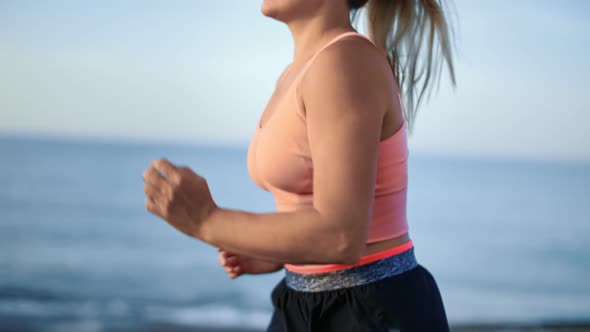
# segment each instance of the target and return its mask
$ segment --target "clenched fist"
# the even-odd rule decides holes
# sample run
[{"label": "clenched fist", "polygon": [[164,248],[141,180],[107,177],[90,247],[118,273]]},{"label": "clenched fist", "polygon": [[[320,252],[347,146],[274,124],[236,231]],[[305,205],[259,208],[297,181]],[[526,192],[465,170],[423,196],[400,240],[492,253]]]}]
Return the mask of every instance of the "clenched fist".
[{"label": "clenched fist", "polygon": [[212,197],[206,180],[187,167],[177,167],[165,159],[160,159],[151,163],[149,169],[143,172],[142,176],[145,183],[144,190],[147,197],[146,202],[147,210],[163,219],[183,233],[193,237],[199,237],[202,224],[212,212],[218,208]]},{"label": "clenched fist", "polygon": [[261,274],[274,272],[280,270],[283,266],[283,264],[260,260],[249,257],[234,254],[218,248],[219,254],[219,260],[220,264],[231,279],[234,279],[243,274]]}]

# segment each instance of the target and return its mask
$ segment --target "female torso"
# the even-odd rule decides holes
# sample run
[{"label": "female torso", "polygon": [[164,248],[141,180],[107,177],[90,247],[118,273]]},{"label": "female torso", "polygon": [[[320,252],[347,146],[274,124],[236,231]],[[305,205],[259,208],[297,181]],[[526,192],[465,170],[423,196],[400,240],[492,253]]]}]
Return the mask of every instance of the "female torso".
[{"label": "female torso", "polygon": [[[305,68],[309,57],[299,61],[296,60],[287,67],[278,80],[273,93],[269,101],[265,110],[259,120],[259,127],[265,128],[267,123],[272,117],[277,110],[275,104],[286,94],[290,93],[294,83],[299,85],[299,91],[301,99],[305,100],[305,86],[307,81],[304,78],[297,82],[300,78],[300,74],[302,70],[307,70],[307,75],[314,70],[314,67]],[[398,132],[402,126],[404,119],[399,94],[395,80],[392,74],[388,85],[384,86],[380,90],[385,98],[391,100],[387,107],[379,111],[382,115],[382,125],[381,129],[380,140],[383,141],[389,138]],[[388,239],[367,244],[361,256],[368,255],[402,245],[410,240],[409,234],[407,233]],[[336,35],[344,33],[343,31],[338,31]]]}]

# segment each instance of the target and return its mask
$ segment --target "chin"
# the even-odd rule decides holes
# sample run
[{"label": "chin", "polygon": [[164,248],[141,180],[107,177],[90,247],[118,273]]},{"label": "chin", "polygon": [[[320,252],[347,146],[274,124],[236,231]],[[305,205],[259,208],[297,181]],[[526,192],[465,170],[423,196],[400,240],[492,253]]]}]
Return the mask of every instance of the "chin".
[{"label": "chin", "polygon": [[280,6],[279,2],[281,1],[271,0],[264,0],[261,6],[261,13],[265,16],[272,18],[278,19],[280,10],[279,9]]},{"label": "chin", "polygon": [[[261,7],[262,14],[266,16],[286,23],[292,19],[304,16],[309,13],[314,13],[325,0],[263,0]],[[331,2],[335,0],[327,0]]]}]

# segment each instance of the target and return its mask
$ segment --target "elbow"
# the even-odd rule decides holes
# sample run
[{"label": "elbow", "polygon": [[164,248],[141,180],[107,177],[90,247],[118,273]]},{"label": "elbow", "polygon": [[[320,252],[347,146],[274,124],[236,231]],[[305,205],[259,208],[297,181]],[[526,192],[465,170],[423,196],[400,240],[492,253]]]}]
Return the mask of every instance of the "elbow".
[{"label": "elbow", "polygon": [[337,264],[350,265],[358,263],[364,252],[366,245],[364,239],[356,234],[351,234],[351,232],[349,232],[340,235],[337,240],[335,256],[335,263]]}]

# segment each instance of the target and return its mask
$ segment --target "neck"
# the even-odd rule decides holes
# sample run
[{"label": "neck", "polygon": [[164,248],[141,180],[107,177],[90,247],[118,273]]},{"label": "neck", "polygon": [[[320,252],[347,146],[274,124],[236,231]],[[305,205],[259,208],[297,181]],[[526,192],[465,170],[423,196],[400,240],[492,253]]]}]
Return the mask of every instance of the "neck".
[{"label": "neck", "polygon": [[293,60],[293,64],[301,64],[308,60],[322,45],[332,38],[339,34],[350,31],[355,31],[350,22],[349,13],[347,6],[337,5],[340,2],[334,1],[328,1],[325,6],[320,8],[312,14],[306,17],[295,19],[287,23],[289,30],[291,31],[295,46]]}]

